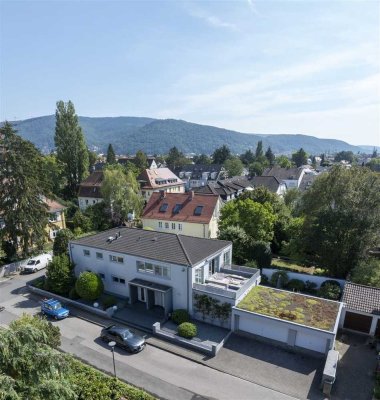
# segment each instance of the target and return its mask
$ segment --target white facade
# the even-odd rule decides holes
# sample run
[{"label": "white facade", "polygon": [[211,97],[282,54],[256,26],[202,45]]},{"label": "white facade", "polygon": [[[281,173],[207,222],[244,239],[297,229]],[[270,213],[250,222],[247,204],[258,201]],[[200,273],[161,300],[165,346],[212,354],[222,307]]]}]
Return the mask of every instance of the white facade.
[{"label": "white facade", "polygon": [[80,210],[82,211],[86,210],[86,208],[93,205],[103,201],[104,200],[100,198],[88,197],[78,197],[78,201]]}]

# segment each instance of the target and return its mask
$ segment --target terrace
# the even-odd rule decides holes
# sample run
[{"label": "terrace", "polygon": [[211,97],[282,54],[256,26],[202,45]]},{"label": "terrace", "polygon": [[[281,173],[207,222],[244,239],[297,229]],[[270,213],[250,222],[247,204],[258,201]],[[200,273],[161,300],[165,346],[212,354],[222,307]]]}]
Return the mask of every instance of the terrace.
[{"label": "terrace", "polygon": [[333,331],[335,326],[340,307],[340,303],[332,301],[271,288],[260,286],[256,286],[238,303],[237,308],[256,313],[300,324],[311,327],[328,331]]}]

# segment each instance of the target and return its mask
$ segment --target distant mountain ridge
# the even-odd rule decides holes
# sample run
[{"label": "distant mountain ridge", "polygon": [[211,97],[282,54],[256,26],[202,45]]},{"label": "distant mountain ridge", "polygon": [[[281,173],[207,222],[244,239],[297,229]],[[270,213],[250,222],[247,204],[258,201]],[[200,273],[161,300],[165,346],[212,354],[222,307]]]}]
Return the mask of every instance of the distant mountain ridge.
[{"label": "distant mountain ridge", "polygon": [[[368,151],[369,146],[354,146],[340,140],[330,139],[320,139],[312,136],[297,134],[247,134],[215,127],[187,122],[182,120],[167,119],[163,120],[140,117],[79,117],[79,121],[85,135],[88,146],[105,152],[109,143],[111,142],[117,154],[133,154],[140,149],[149,154],[166,154],[171,147],[175,146],[185,153],[203,153],[210,154],[217,148],[225,144],[230,148],[233,153],[242,153],[248,149],[255,150],[258,141],[262,139],[265,150],[269,145],[276,154],[289,154],[302,147],[307,152],[311,154],[331,153],[339,151],[353,151],[354,153]],[[21,136],[29,140],[42,150],[49,153],[54,147],[55,115],[51,115],[11,122]]]}]

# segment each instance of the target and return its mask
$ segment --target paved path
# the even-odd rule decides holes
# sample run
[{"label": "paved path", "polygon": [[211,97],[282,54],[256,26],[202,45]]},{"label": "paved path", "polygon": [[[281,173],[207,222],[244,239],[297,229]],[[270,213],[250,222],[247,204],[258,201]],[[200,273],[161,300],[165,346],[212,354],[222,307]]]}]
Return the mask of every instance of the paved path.
[{"label": "paved path", "polygon": [[[121,350],[115,350],[116,367],[118,376],[129,383],[145,389],[162,399],[185,400],[205,399],[246,400],[256,399],[265,400],[290,400],[294,398],[287,395],[213,369],[152,346],[148,346],[140,354],[131,355]],[[111,353],[108,346],[98,340],[100,329],[98,325],[89,322],[75,317],[71,317],[62,321],[52,322],[60,327],[62,336],[62,350],[72,353],[98,368],[110,373],[113,371]],[[6,307],[6,311],[0,312],[0,325],[6,325],[24,312],[32,314],[39,312],[38,302],[26,291],[25,282],[29,280],[31,276],[16,276],[11,279],[0,283],[0,304]],[[34,278],[44,273],[42,271],[32,276]]]}]

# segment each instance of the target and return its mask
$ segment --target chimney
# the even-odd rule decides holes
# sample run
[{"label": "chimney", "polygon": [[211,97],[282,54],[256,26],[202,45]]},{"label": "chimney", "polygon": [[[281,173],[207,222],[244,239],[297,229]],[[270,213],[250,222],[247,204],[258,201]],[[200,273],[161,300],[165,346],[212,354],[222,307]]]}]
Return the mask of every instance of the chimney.
[{"label": "chimney", "polygon": [[194,191],[192,189],[189,193],[189,200],[193,200],[195,195]]}]

